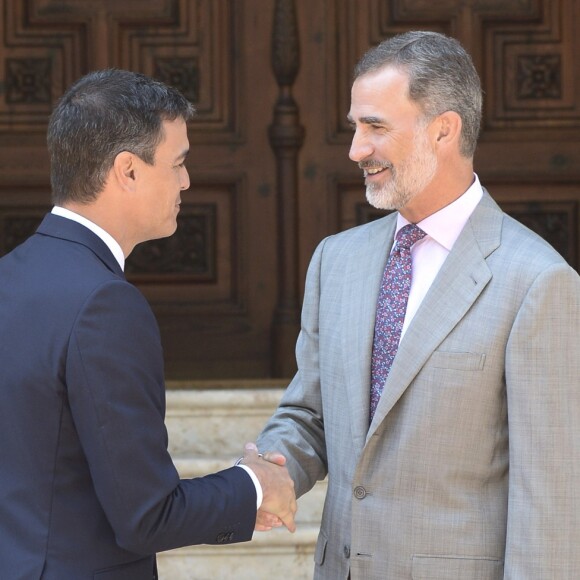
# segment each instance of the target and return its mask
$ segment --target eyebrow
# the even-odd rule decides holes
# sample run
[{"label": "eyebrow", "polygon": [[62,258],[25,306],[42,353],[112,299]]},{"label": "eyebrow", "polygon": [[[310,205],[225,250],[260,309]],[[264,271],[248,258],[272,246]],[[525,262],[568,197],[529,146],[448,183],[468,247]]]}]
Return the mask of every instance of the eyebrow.
[{"label": "eyebrow", "polygon": [[181,159],[185,160],[188,156],[190,151],[189,147],[188,149],[185,149],[180,155],[176,157],[176,161]]},{"label": "eyebrow", "polygon": [[[378,117],[372,116],[368,116],[366,117],[362,117],[358,119],[360,123],[367,125],[376,124],[387,126],[391,125],[384,119]],[[355,121],[351,115],[347,115],[347,121],[351,124],[355,124]]]}]

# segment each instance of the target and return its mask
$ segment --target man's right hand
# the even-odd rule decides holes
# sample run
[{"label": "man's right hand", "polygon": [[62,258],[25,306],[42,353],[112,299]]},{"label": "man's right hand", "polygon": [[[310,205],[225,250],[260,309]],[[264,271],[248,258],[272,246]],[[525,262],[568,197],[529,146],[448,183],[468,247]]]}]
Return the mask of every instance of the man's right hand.
[{"label": "man's right hand", "polygon": [[269,462],[261,457],[258,453],[258,449],[254,443],[246,443],[245,452],[241,462],[251,468],[261,483],[263,494],[263,499],[260,510],[275,515],[280,519],[290,532],[294,532],[296,528],[294,518],[297,508],[293,481],[290,477],[287,468],[279,464]]}]

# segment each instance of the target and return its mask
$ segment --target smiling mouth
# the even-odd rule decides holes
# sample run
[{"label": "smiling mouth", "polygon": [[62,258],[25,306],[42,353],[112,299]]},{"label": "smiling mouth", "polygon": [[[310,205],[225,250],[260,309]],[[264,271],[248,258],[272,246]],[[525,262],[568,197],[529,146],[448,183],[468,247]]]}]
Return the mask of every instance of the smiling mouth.
[{"label": "smiling mouth", "polygon": [[363,168],[363,174],[365,178],[374,176],[384,172],[385,171],[389,169],[389,167],[370,167],[368,168]]}]

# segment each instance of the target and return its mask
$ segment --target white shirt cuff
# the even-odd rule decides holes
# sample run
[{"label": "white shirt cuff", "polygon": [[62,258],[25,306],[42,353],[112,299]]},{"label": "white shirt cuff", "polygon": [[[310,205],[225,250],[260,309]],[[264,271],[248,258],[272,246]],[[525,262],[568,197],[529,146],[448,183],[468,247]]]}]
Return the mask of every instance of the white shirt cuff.
[{"label": "white shirt cuff", "polygon": [[248,473],[252,480],[254,484],[256,490],[257,500],[257,509],[259,509],[262,503],[263,499],[263,491],[260,483],[257,477],[251,468],[246,465],[242,464],[237,464],[237,466],[243,469]]}]

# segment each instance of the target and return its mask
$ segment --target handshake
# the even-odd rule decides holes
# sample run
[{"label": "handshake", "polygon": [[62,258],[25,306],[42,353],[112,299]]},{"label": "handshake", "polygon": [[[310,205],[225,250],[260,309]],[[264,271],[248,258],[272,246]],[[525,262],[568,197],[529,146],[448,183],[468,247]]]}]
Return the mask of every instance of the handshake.
[{"label": "handshake", "polygon": [[297,508],[294,484],[285,466],[286,460],[283,455],[273,452],[260,454],[255,444],[248,442],[245,446],[244,455],[238,463],[245,465],[254,472],[260,483],[263,493],[263,500],[257,515],[255,530],[260,531],[268,531],[275,527],[285,526],[292,534],[296,529],[294,518]]}]

